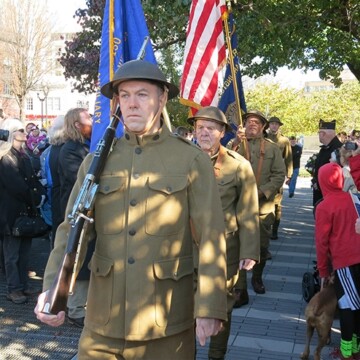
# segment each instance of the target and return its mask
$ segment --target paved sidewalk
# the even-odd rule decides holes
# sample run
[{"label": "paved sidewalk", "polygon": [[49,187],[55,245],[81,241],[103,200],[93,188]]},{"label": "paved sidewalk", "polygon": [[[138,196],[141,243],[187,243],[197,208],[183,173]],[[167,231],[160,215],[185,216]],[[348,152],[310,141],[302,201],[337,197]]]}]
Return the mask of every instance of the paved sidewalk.
[{"label": "paved sidewalk", "polygon": [[[267,292],[263,295],[259,295],[253,292],[250,280],[251,274],[248,275],[248,287],[250,298],[249,304],[233,311],[233,318],[227,356],[225,360],[288,360],[299,359],[305,345],[306,328],[304,316],[304,310],[307,304],[302,298],[302,277],[305,272],[313,270],[313,262],[316,258],[314,243],[314,223],[312,209],[312,192],[310,188],[310,178],[299,178],[296,194],[292,199],[288,198],[287,186],[284,188],[283,211],[278,240],[271,242],[270,250],[272,254],[272,260],[266,263],[264,281]],[[335,319],[332,331],[332,343],[322,350],[322,359],[327,360],[333,359],[332,353],[340,341],[339,322]],[[207,360],[207,349],[200,349],[196,360]],[[312,341],[311,355],[317,344],[317,335],[315,331]]]},{"label": "paved sidewalk", "polygon": [[[280,226],[279,239],[271,242],[272,260],[268,262],[265,271],[266,294],[258,295],[253,292],[249,281],[250,304],[234,311],[227,360],[288,360],[299,359],[305,343],[305,333],[304,310],[306,302],[302,300],[301,282],[303,273],[312,270],[312,262],[315,258],[314,241],[313,237],[314,227],[312,211],[312,196],[309,178],[299,178],[298,188],[294,198],[288,199],[287,189],[284,189],[283,216]],[[17,359],[26,360],[49,359],[75,359],[77,342],[81,330],[69,324],[56,329],[40,324],[33,314],[35,299],[31,299],[27,305],[15,305],[5,299],[6,289],[4,276],[0,274],[0,360]],[[36,271],[38,276],[31,279],[33,285],[41,286],[41,279],[49,252],[49,244],[47,239],[34,239],[31,269]],[[322,351],[322,360],[334,359],[330,354],[340,341],[338,320],[333,324],[332,343]],[[207,360],[207,345],[203,348],[198,347],[197,360]],[[312,352],[317,342],[317,335],[315,334],[312,343]]]}]

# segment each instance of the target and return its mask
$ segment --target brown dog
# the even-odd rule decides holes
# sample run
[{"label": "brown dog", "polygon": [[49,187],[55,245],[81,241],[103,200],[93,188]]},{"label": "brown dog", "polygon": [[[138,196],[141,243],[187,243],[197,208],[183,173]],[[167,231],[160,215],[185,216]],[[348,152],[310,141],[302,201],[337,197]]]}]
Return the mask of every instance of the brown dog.
[{"label": "brown dog", "polygon": [[318,334],[318,345],[314,354],[314,360],[320,360],[321,349],[328,343],[330,343],[331,325],[332,327],[333,320],[337,305],[337,301],[332,278],[325,288],[325,285],[321,291],[314,295],[305,309],[305,314],[307,325],[307,337],[304,351],[299,358],[305,360],[309,359],[310,349],[310,342],[313,335],[314,329],[316,329]]}]

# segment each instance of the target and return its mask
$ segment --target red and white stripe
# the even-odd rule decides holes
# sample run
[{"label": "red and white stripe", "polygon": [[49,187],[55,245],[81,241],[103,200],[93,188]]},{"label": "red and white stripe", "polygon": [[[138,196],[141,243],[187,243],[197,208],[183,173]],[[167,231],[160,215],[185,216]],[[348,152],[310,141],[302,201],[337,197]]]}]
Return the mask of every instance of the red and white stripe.
[{"label": "red and white stripe", "polygon": [[183,73],[180,86],[180,100],[183,104],[198,109],[202,107],[211,105],[218,106],[218,87],[219,71],[226,61],[226,53],[222,22],[222,15],[226,10],[225,0],[193,0],[191,7],[185,48]]}]

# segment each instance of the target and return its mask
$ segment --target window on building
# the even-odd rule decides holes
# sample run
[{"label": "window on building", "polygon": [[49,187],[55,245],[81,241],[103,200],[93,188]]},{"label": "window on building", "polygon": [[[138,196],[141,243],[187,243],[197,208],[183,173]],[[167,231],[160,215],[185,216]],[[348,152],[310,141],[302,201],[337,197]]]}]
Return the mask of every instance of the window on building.
[{"label": "window on building", "polygon": [[33,104],[33,99],[32,97],[28,97],[27,99],[26,97],[26,110],[32,110],[34,109]]},{"label": "window on building", "polygon": [[77,106],[78,108],[82,108],[89,109],[89,101],[79,100],[77,102]]},{"label": "window on building", "polygon": [[48,97],[47,100],[47,105],[48,111],[56,111],[60,110],[60,98],[58,97]]},{"label": "window on building", "polygon": [[4,84],[4,89],[3,91],[5,95],[11,95],[11,89],[9,84],[5,83]]}]

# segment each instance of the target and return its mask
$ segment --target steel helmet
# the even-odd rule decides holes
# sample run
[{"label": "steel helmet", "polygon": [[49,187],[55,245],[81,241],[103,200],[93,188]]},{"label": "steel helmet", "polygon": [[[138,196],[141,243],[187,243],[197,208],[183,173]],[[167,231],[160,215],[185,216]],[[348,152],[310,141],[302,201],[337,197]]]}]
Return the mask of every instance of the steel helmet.
[{"label": "steel helmet", "polygon": [[271,117],[268,121],[270,124],[271,122],[278,123],[281,127],[283,124],[280,120],[279,118],[274,116],[275,117]]},{"label": "steel helmet", "polygon": [[230,125],[228,123],[227,119],[225,115],[221,110],[216,107],[212,106],[206,106],[208,107],[204,107],[197,111],[197,112],[194,116],[187,119],[187,122],[192,125],[194,125],[195,121],[199,119],[214,121],[223,125],[225,125],[226,131],[231,131],[232,129]]},{"label": "steel helmet", "polygon": [[101,93],[108,98],[112,99],[114,94],[118,94],[118,88],[119,84],[125,81],[134,80],[146,80],[159,83],[165,86],[169,90],[168,95],[168,99],[171,99],[178,95],[179,89],[174,85],[167,81],[165,76],[158,67],[154,64],[147,61],[141,60],[132,60],[125,63],[120,67],[119,67],[114,76],[112,81],[106,84],[101,87]]}]

